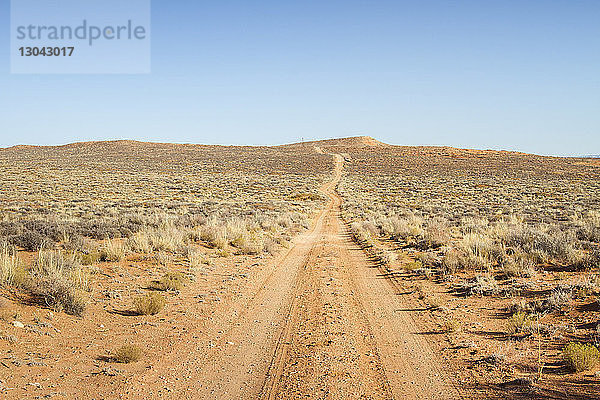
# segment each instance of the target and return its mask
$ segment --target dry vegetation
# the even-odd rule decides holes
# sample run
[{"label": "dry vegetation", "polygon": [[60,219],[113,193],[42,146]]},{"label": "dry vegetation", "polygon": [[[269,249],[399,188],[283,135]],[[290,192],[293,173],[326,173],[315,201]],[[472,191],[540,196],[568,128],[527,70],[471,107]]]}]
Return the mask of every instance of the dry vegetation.
[{"label": "dry vegetation", "polygon": [[[91,291],[87,278],[99,262],[121,262],[132,257],[152,259],[162,265],[170,265],[178,256],[193,264],[199,248],[217,248],[221,255],[272,253],[287,242],[296,232],[307,227],[311,214],[322,200],[316,189],[332,163],[328,158],[306,149],[302,157],[286,148],[261,148],[150,144],[123,141],[74,144],[56,148],[22,146],[0,151],[0,172],[3,178],[0,190],[0,279],[7,288],[15,288],[27,293],[42,305],[82,316],[87,296],[79,292]],[[24,256],[17,256],[18,251],[35,252],[34,261],[26,262]],[[172,280],[160,282],[167,290],[181,285]]]},{"label": "dry vegetation", "polygon": [[[64,335],[83,321],[100,342],[122,337],[129,343],[145,343],[143,349],[128,343],[111,353],[107,341],[103,348],[88,350],[88,342],[79,342],[79,353],[112,354],[107,360],[127,364],[153,356],[149,330],[142,338],[140,325],[169,335],[173,328],[160,323],[180,312],[185,319],[189,303],[175,311],[168,307],[180,298],[200,304],[220,301],[227,291],[235,302],[235,290],[219,291],[286,246],[294,235],[309,226],[312,215],[325,201],[316,189],[332,170],[332,156],[315,152],[312,144],[264,148],[147,144],[126,141],[76,144],[56,148],[28,147],[0,149],[0,301],[0,344],[17,370],[11,377],[26,376],[30,371],[15,354],[20,342],[28,341],[21,354],[43,344],[54,351],[57,342],[43,342],[62,334],[55,325],[59,319]],[[344,196],[343,215],[352,236],[389,276],[402,283],[423,305],[449,342],[439,343],[443,356],[460,366],[460,381],[484,388],[489,383],[519,382],[545,389],[561,385],[587,396],[599,395],[600,377],[598,372],[600,331],[600,166],[588,160],[543,157],[507,152],[460,150],[448,148],[386,146],[366,137],[318,143],[324,151],[342,154],[346,160],[344,176],[338,190]],[[199,277],[205,292],[185,294]],[[72,350],[68,339],[58,346],[65,355]]]},{"label": "dry vegetation", "polygon": [[[544,157],[508,152],[463,150],[449,148],[388,146],[364,140],[351,145],[333,144],[325,149],[344,154],[346,174],[339,189],[344,198],[343,217],[349,224],[352,237],[389,273],[408,284],[417,280],[425,280],[426,284],[418,287],[419,297],[426,303],[445,332],[452,332],[450,341],[463,361],[500,352],[505,354],[496,360],[491,373],[487,362],[476,363],[472,369],[489,380],[500,382],[523,376],[551,384],[561,380],[576,384],[583,393],[596,393],[599,373],[595,379],[571,376],[569,372],[595,371],[600,332],[600,168],[587,160]],[[596,382],[586,386],[581,382]]]},{"label": "dry vegetation", "polygon": [[[14,390],[27,390],[28,383],[51,358],[55,365],[43,379],[61,380],[58,364],[66,354],[77,354],[79,363],[68,362],[64,368],[80,368],[86,374],[96,369],[97,356],[109,362],[132,363],[141,358],[142,350],[138,346],[126,345],[111,353],[113,339],[144,344],[144,352],[153,346],[155,335],[168,337],[175,314],[202,308],[204,303],[221,301],[220,284],[234,286],[255,268],[266,263],[297,234],[309,226],[314,213],[324,202],[317,189],[332,167],[331,157],[315,153],[312,147],[232,147],[156,144],[121,141],[75,144],[59,147],[38,147],[22,146],[0,150],[0,298],[0,348],[5,355],[3,364],[11,367],[0,381],[0,392],[18,396]],[[22,380],[22,388],[5,389],[5,379],[15,382]],[[142,334],[131,322],[152,328],[154,333]],[[172,303],[179,304],[181,297],[189,304],[175,311]],[[92,374],[114,375],[115,369],[103,369]],[[160,357],[161,351],[156,351],[147,357]],[[199,275],[201,283],[192,286]],[[90,343],[103,343],[99,349]]]}]

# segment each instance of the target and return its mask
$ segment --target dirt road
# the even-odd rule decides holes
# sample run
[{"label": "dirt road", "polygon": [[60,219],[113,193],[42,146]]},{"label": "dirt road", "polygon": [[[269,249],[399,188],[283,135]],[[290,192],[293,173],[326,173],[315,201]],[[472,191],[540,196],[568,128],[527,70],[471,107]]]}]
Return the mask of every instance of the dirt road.
[{"label": "dirt road", "polygon": [[342,175],[344,161],[340,155],[332,155],[336,161],[331,180],[320,189],[329,199],[310,230],[297,237],[290,248],[278,257],[270,267],[265,269],[231,309],[213,315],[208,323],[202,327],[203,334],[200,338],[192,331],[183,334],[178,344],[150,369],[141,372],[118,389],[119,398],[232,399],[458,399],[460,395],[450,381],[441,362],[418,329],[394,288],[369,262],[364,254],[350,239],[340,217],[341,199],[334,190]]}]

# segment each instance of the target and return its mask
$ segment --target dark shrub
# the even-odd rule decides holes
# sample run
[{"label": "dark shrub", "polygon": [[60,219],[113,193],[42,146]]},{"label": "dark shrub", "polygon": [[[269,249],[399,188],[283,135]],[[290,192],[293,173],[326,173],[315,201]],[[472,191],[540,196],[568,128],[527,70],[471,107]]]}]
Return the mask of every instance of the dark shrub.
[{"label": "dark shrub", "polygon": [[37,232],[31,231],[27,231],[21,234],[9,237],[9,241],[16,246],[20,247],[27,251],[37,251],[41,249],[47,248],[51,245],[51,241],[47,237],[43,236]]},{"label": "dark shrub", "polygon": [[28,230],[39,234],[56,242],[62,240],[63,236],[63,232],[65,232],[65,228],[61,226],[54,222],[45,221],[41,220],[29,220],[23,222],[24,227]]},{"label": "dark shrub", "polygon": [[86,307],[85,300],[77,291],[73,284],[67,278],[60,276],[40,276],[32,280],[29,289],[32,294],[37,300],[42,305],[65,311],[66,313],[77,316],[82,316]]}]

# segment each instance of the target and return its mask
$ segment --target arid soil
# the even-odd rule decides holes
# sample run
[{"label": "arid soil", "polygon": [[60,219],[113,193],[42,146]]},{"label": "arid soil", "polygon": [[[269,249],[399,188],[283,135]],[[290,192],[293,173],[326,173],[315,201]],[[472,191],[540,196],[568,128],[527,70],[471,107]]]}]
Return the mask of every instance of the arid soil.
[{"label": "arid soil", "polygon": [[[289,168],[299,171],[292,190],[269,188],[275,204],[312,215],[308,228],[297,233],[271,253],[222,254],[233,247],[201,249],[210,260],[195,271],[196,278],[177,291],[165,293],[166,307],[156,315],[137,315],[131,312],[131,296],[148,291],[147,280],[188,267],[185,258],[177,255],[167,263],[157,263],[133,254],[120,261],[99,263],[94,280],[93,299],[81,319],[25,300],[16,290],[2,288],[0,334],[0,397],[10,399],[417,399],[594,398],[594,383],[578,386],[586,391],[577,396],[577,387],[562,391],[563,378],[552,377],[550,383],[534,385],[516,380],[521,374],[478,364],[486,349],[470,346],[478,326],[473,325],[468,332],[454,333],[442,329],[446,314],[432,308],[428,300],[435,294],[465,326],[470,323],[486,325],[488,320],[497,320],[497,306],[487,308],[487,298],[464,299],[453,296],[444,282],[429,281],[402,268],[416,259],[414,254],[386,241],[381,244],[400,255],[392,265],[384,266],[356,243],[341,210],[345,200],[337,189],[344,175],[359,168],[357,156],[362,150],[387,146],[370,138],[358,138],[337,142],[321,142],[284,146],[272,151],[273,157],[283,156],[285,161],[273,182],[280,183]],[[168,164],[175,150],[157,146],[165,171],[153,171],[152,184],[176,207],[192,208],[194,193],[188,192],[180,199],[176,192],[186,184]],[[238,180],[260,171],[261,163],[252,157],[250,148],[237,149],[247,162],[244,172],[215,167],[212,177]],[[115,363],[114,350],[126,343],[136,344],[144,351],[139,361],[127,364]],[[115,171],[127,181],[127,195],[139,192],[134,179],[123,173],[123,161],[115,156]],[[54,191],[50,207],[60,209],[67,193]],[[308,155],[315,166],[306,166],[291,156],[299,151]],[[13,208],[25,216],[28,211],[18,208],[19,196],[5,192]],[[103,193],[97,200],[106,211],[115,199]],[[44,198],[36,193],[28,207],[39,208]],[[200,189],[209,184],[200,178],[193,178]],[[321,200],[303,202],[298,193]],[[225,194],[218,205],[233,204]],[[26,176],[28,168],[20,163],[18,172]],[[302,174],[313,174],[322,180],[306,179]],[[88,195],[79,187],[78,197],[84,199]],[[154,200],[139,194],[140,203]],[[195,175],[192,162],[186,175]],[[257,201],[251,195],[244,207]],[[206,158],[203,165],[210,165],[211,156]],[[150,157],[140,162],[151,165]],[[22,257],[34,257],[24,251]],[[24,149],[33,152],[50,150]]]}]

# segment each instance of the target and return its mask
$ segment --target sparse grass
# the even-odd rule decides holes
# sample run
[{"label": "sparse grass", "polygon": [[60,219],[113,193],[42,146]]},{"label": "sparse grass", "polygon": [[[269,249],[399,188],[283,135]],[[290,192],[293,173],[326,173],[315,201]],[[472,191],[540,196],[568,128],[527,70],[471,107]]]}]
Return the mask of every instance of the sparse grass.
[{"label": "sparse grass", "polygon": [[153,252],[154,248],[152,244],[150,238],[150,232],[146,229],[141,231],[137,232],[127,240],[127,244],[128,248],[135,252],[145,254],[149,254]]},{"label": "sparse grass", "polygon": [[421,261],[417,260],[413,261],[403,264],[403,268],[407,271],[415,271],[423,267],[423,265]]},{"label": "sparse grass", "polygon": [[173,260],[173,255],[170,253],[163,251],[159,251],[154,257],[156,261],[157,262],[161,265],[166,266],[170,264]]},{"label": "sparse grass", "polygon": [[486,275],[477,275],[476,277],[467,280],[463,282],[457,287],[457,291],[461,292],[467,295],[490,296],[498,293],[499,289],[497,281],[492,276]]},{"label": "sparse grass", "polygon": [[172,273],[168,273],[162,276],[160,280],[151,285],[153,289],[164,291],[177,291],[181,290],[189,279],[183,274],[178,272],[174,272]]},{"label": "sparse grass", "polygon": [[139,315],[155,315],[159,313],[164,307],[166,302],[164,297],[161,294],[154,292],[141,296],[137,297],[134,301],[134,308],[135,312]]},{"label": "sparse grass", "polygon": [[575,372],[582,372],[592,368],[600,361],[600,353],[596,347],[590,344],[570,343],[562,350],[563,358],[567,366]]},{"label": "sparse grass", "polygon": [[25,282],[27,278],[27,271],[24,265],[17,256],[16,253],[8,243],[0,243],[0,284],[19,286],[22,286]]},{"label": "sparse grass", "polygon": [[444,319],[442,325],[442,330],[447,333],[454,333],[460,331],[461,327],[461,323],[452,317],[450,316]]},{"label": "sparse grass", "polygon": [[77,254],[81,261],[81,265],[88,266],[96,264],[101,260],[102,256],[100,252],[93,252],[88,254],[81,253]]},{"label": "sparse grass", "polygon": [[122,363],[131,363],[136,362],[140,360],[142,356],[142,349],[135,345],[127,344],[120,347],[114,352],[114,356],[113,358],[115,362]]},{"label": "sparse grass", "polygon": [[124,244],[116,240],[107,239],[104,243],[100,251],[100,261],[111,262],[117,262],[121,261],[125,258],[126,254],[126,248]]},{"label": "sparse grass", "polygon": [[529,314],[522,311],[518,311],[512,315],[509,319],[507,323],[507,329],[510,334],[516,334],[521,333],[527,331],[532,328],[533,322],[533,317]]}]

